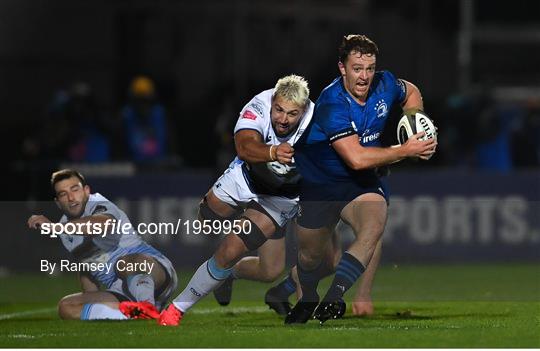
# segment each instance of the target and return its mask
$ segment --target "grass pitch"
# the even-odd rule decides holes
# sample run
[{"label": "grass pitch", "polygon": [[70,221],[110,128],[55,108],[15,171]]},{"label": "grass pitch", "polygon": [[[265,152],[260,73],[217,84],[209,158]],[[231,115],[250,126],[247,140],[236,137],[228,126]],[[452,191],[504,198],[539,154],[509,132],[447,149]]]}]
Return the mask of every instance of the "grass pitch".
[{"label": "grass pitch", "polygon": [[[256,347],[378,347],[540,347],[540,266],[536,264],[512,264],[504,265],[384,266],[378,272],[373,293],[376,308],[375,315],[367,318],[353,318],[349,309],[344,319],[332,321],[320,326],[317,321],[310,321],[305,325],[285,326],[281,317],[268,310],[262,301],[265,290],[271,285],[244,281],[235,282],[232,304],[227,307],[218,306],[211,295],[207,297],[184,317],[180,327],[159,327],[154,321],[100,322],[62,321],[56,316],[55,303],[63,296],[76,291],[78,287],[75,276],[18,275],[0,278],[0,347]],[[180,273],[182,288],[193,272]],[[322,282],[319,291],[323,291],[329,283],[328,279]],[[351,300],[353,294],[349,291],[347,302]]]}]

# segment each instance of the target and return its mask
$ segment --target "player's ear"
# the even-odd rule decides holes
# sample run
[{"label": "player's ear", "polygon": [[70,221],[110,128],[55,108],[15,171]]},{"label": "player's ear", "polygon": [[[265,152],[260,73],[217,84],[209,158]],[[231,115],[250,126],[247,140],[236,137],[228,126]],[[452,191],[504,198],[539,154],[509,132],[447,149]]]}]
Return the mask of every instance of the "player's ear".
[{"label": "player's ear", "polygon": [[345,69],[345,65],[341,62],[342,61],[338,62],[338,67],[342,76],[345,76],[346,74]]},{"label": "player's ear", "polygon": [[84,191],[87,196],[89,196],[91,191],[90,187],[89,185],[85,185],[84,187]]}]

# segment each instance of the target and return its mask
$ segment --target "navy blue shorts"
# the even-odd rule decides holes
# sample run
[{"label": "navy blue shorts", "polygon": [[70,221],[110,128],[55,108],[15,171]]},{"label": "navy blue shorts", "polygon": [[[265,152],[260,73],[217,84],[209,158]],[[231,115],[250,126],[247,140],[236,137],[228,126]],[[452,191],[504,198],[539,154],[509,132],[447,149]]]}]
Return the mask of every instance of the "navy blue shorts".
[{"label": "navy blue shorts", "polygon": [[345,206],[359,196],[366,193],[375,193],[381,195],[388,201],[388,192],[383,182],[379,178],[372,181],[361,185],[353,182],[341,182],[320,184],[306,183],[301,183],[300,196],[300,211],[297,219],[297,223],[304,228],[315,229],[335,225],[339,221],[341,212]]}]

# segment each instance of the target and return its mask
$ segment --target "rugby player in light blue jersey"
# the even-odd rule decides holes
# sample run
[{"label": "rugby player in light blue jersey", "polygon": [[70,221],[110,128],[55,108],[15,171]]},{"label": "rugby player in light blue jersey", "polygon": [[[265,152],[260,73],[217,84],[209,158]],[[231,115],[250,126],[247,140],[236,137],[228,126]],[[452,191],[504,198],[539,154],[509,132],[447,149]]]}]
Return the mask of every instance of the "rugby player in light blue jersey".
[{"label": "rugby player in light blue jersey", "polygon": [[[322,322],[332,318],[340,318],[345,312],[344,294],[364,272],[371,260],[381,237],[386,223],[388,194],[378,175],[377,168],[410,157],[428,158],[435,152],[436,140],[421,141],[424,132],[415,134],[402,145],[394,147],[381,147],[380,140],[391,107],[399,103],[405,111],[423,109],[422,97],[418,88],[410,82],[396,78],[391,72],[375,70],[378,53],[377,45],[364,35],[347,35],[340,46],[338,67],[341,75],[323,90],[316,103],[312,122],[295,146],[295,159],[302,178],[300,189],[300,201],[301,213],[297,220],[298,256],[297,268],[303,296],[285,319],[285,323],[305,323],[313,315]],[[351,226],[356,237],[338,264],[332,284],[320,304],[317,288],[321,273],[324,249],[331,238],[330,233],[340,219]]]},{"label": "rugby player in light blue jersey", "polygon": [[[159,310],[177,287],[177,276],[171,262],[157,250],[143,241],[133,228],[126,214],[115,205],[99,193],[91,194],[85,178],[76,170],[64,169],[52,174],[51,185],[55,194],[55,201],[64,214],[59,222],[53,225],[63,227],[65,232],[72,232],[68,227],[76,228],[77,234],[59,234],[61,241],[72,257],[69,265],[64,265],[71,271],[78,270],[82,292],[63,297],[57,306],[61,319],[79,319],[83,320],[143,318],[147,319],[159,317]],[[53,224],[48,218],[42,215],[32,215],[28,220],[28,227],[43,230]]]}]

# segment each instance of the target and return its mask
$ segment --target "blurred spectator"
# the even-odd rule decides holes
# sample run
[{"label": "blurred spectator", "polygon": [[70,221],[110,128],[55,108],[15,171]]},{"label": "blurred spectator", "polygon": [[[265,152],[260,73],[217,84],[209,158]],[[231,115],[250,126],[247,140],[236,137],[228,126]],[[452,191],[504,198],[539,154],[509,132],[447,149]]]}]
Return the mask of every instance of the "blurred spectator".
[{"label": "blurred spectator", "polygon": [[131,159],[137,162],[153,162],[162,160],[166,156],[167,150],[167,122],[165,109],[156,99],[156,95],[154,83],[150,78],[143,76],[139,76],[134,78],[129,87],[129,101],[123,108],[121,112],[123,122],[126,134],[128,148]]},{"label": "blurred spectator", "polygon": [[448,153],[448,165],[462,165],[486,170],[506,172],[513,169],[512,136],[523,116],[523,108],[519,105],[504,105],[493,100],[484,88],[475,93],[468,95],[454,95],[447,101],[448,114],[445,118],[448,124],[442,132],[446,135],[441,145]]},{"label": "blurred spectator", "polygon": [[98,109],[91,87],[87,83],[79,82],[73,85],[70,92],[70,99],[66,106],[66,115],[70,127],[66,136],[69,140],[67,150],[67,160],[74,162],[86,162],[90,163],[107,162],[110,158],[110,147],[107,132],[106,124]]},{"label": "blurred spectator", "polygon": [[62,89],[57,91],[54,95],[45,117],[39,125],[35,128],[36,132],[25,139],[23,143],[23,154],[27,160],[83,162],[95,163],[108,161],[110,156],[110,149],[106,124],[98,108],[90,86],[84,82],[75,82],[68,91]]},{"label": "blurred spectator", "polygon": [[523,122],[513,135],[512,138],[512,154],[516,167],[526,167],[528,168],[540,166],[540,101],[530,104],[528,112],[524,117]]},{"label": "blurred spectator", "polygon": [[476,129],[475,165],[481,169],[497,171],[509,171],[512,167],[512,161],[510,149],[511,124],[511,120],[516,112],[510,109],[506,110],[498,106],[492,106],[483,110],[477,117],[475,131]]},{"label": "blurred spectator", "polygon": [[22,150],[23,158],[28,161],[45,160],[56,160],[61,158],[65,153],[67,141],[66,135],[68,134],[69,127],[69,123],[66,116],[66,107],[70,98],[67,90],[61,89],[55,92],[44,117],[37,122],[37,126],[26,135],[23,144]]},{"label": "blurred spectator", "polygon": [[214,130],[215,137],[218,142],[216,153],[216,163],[215,170],[216,176],[220,176],[223,170],[227,168],[236,155],[236,152],[234,142],[234,127],[238,117],[238,112],[236,111],[235,100],[231,94],[227,94],[222,100],[218,115],[216,119]]}]

